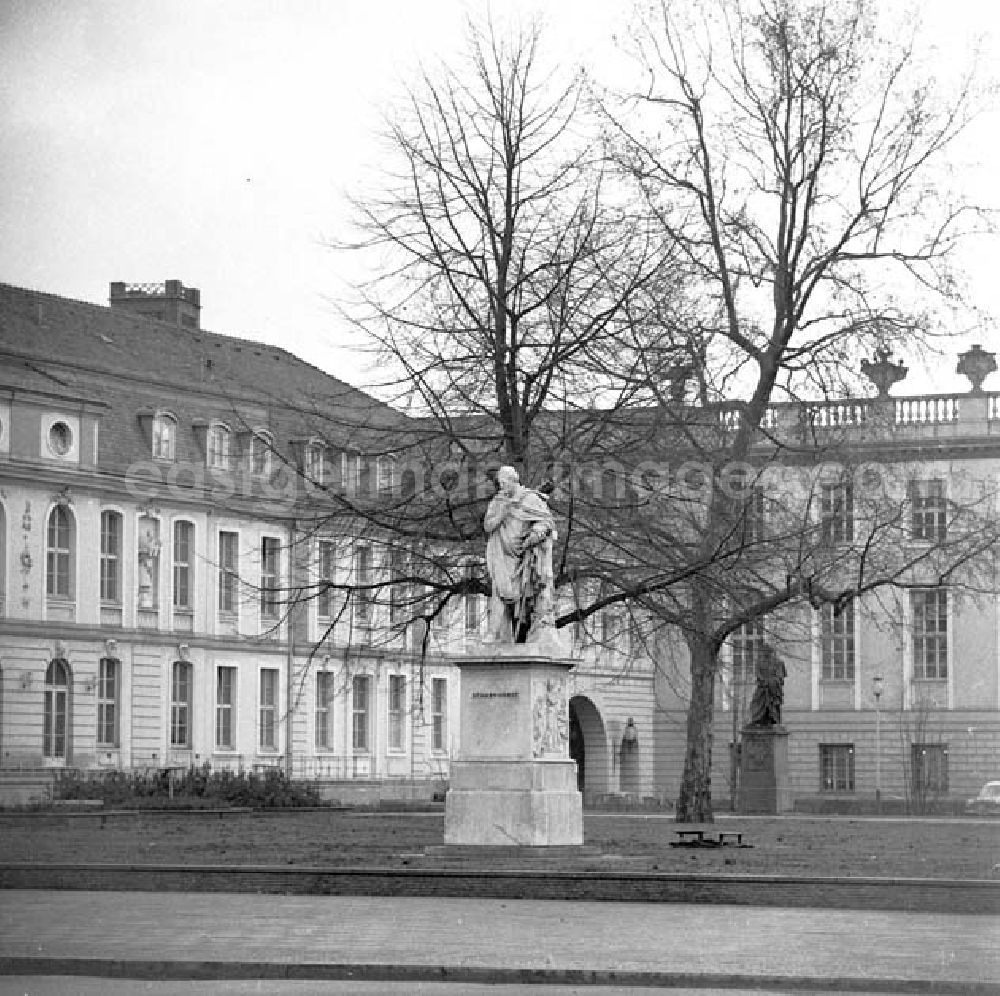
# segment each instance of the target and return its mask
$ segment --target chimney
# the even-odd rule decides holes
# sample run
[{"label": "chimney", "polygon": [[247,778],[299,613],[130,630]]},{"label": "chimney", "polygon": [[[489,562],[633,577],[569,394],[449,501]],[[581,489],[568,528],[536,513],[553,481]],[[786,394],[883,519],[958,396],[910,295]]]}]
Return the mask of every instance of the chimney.
[{"label": "chimney", "polygon": [[112,309],[128,311],[152,319],[189,329],[200,329],[200,292],[197,288],[185,287],[180,280],[168,280],[162,283],[135,283],[113,282],[109,284],[109,303]]}]

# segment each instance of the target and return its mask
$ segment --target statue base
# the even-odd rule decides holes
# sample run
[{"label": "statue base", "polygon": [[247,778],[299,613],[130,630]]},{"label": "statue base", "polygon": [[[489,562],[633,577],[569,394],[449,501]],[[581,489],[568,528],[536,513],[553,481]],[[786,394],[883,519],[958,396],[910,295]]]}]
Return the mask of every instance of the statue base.
[{"label": "statue base", "polygon": [[740,812],[746,814],[775,814],[789,811],[793,808],[788,776],[788,732],[783,726],[763,727],[748,726],[742,729],[740,787]]},{"label": "statue base", "polygon": [[583,843],[582,795],[577,789],[576,763],[568,755],[568,671],[575,662],[561,658],[551,658],[526,645],[499,645],[483,648],[483,654],[459,663],[461,675],[461,719],[459,756],[451,765],[450,787],[445,800],[445,843],[449,845],[524,846],[579,845]]}]

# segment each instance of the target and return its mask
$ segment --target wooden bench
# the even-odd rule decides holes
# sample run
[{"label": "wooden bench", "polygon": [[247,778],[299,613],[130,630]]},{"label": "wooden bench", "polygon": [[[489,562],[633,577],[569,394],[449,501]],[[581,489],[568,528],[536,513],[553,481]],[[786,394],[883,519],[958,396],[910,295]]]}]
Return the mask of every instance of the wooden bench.
[{"label": "wooden bench", "polygon": [[743,835],[742,831],[708,831],[704,828],[683,828],[674,830],[677,840],[671,842],[671,846],[743,846],[742,839]]}]

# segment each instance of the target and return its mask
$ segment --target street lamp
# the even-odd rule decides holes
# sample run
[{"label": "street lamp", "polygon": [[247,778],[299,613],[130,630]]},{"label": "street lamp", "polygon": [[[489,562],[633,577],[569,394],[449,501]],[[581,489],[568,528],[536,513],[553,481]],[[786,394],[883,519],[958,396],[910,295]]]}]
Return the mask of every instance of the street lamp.
[{"label": "street lamp", "polygon": [[877,812],[881,815],[881,741],[880,718],[880,700],[882,692],[883,680],[882,675],[876,674],[873,678],[873,692],[875,700],[876,725],[875,730],[875,750],[876,756],[875,761],[876,765],[875,772],[875,795]]}]

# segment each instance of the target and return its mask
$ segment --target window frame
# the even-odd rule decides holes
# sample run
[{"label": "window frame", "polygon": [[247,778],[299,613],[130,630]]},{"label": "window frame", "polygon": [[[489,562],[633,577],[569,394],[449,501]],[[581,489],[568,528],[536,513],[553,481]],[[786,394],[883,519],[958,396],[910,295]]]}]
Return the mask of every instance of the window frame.
[{"label": "window frame", "polygon": [[730,634],[728,639],[730,652],[730,662],[733,684],[746,685],[755,682],[758,664],[766,642],[766,631],[763,618],[757,618],[742,624]]},{"label": "window frame", "polygon": [[99,658],[96,691],[97,717],[96,746],[105,749],[111,748],[116,749],[120,746],[120,696],[121,662],[118,658],[103,656]]},{"label": "window frame", "polygon": [[387,751],[394,753],[404,753],[406,749],[406,716],[407,708],[406,685],[406,675],[397,672],[388,674],[387,705]]},{"label": "window frame", "polygon": [[[99,588],[101,605],[122,606],[122,558],[124,530],[124,515],[116,509],[102,509],[101,515],[100,565]],[[112,523],[116,524],[114,529],[106,528]]]},{"label": "window frame", "polygon": [[170,704],[170,747],[177,749],[191,749],[193,745],[192,736],[193,701],[193,686],[194,674],[193,665],[190,661],[174,660],[171,667]]},{"label": "window frame", "polygon": [[258,477],[270,477],[272,469],[272,460],[273,438],[270,432],[264,429],[254,429],[251,434],[249,451],[249,468],[252,475]]},{"label": "window frame", "polygon": [[[68,662],[65,658],[57,657],[51,659],[47,665],[43,690],[43,758],[52,761],[66,761],[68,757],[70,733],[70,700],[71,680]],[[55,680],[61,674],[62,680]]]},{"label": "window frame", "polygon": [[820,631],[821,681],[828,683],[851,683],[855,682],[857,649],[855,604],[853,600],[846,603],[839,615],[834,615],[834,607],[831,602],[820,607]]},{"label": "window frame", "polygon": [[431,678],[431,750],[435,753],[443,753],[448,751],[447,735],[448,731],[448,679],[443,677],[435,676]]},{"label": "window frame", "polygon": [[[75,597],[75,518],[67,506],[62,504],[54,504],[50,510],[46,525],[46,598],[72,602]],[[65,536],[61,535],[60,521],[65,524]],[[59,545],[64,538],[66,546]],[[65,582],[64,586],[59,584],[61,580]]]},{"label": "window frame", "polygon": [[151,425],[151,455],[154,460],[173,462],[176,458],[176,443],[178,422],[175,416],[167,411],[155,411]]},{"label": "window frame", "polygon": [[232,665],[216,665],[215,720],[215,731],[214,748],[220,751],[232,751],[236,750],[237,730],[238,680],[238,668]]},{"label": "window frame", "polygon": [[317,752],[333,752],[335,748],[335,730],[336,672],[323,669],[316,672],[314,723],[314,746]]},{"label": "window frame", "polygon": [[908,488],[908,496],[910,504],[910,539],[917,542],[938,543],[945,542],[948,537],[948,516],[949,506],[946,480],[942,478],[930,478],[918,480],[910,480]]},{"label": "window frame", "polygon": [[[218,594],[217,605],[220,616],[237,616],[239,611],[239,532],[235,530],[227,530],[219,529],[217,533],[218,573]],[[226,537],[224,549],[223,537]]]},{"label": "window frame", "polygon": [[261,667],[259,671],[258,686],[258,746],[261,751],[277,751],[278,715],[280,697],[279,684],[280,669],[272,667]]},{"label": "window frame", "polygon": [[[911,776],[911,783],[914,794],[919,798],[925,798],[929,795],[946,795],[949,791],[949,749],[947,743],[935,743],[915,742],[910,744]],[[928,756],[935,760],[929,765],[927,761]]]},{"label": "window frame", "polygon": [[842,479],[835,481],[823,482],[820,487],[821,516],[820,521],[822,542],[832,545],[844,545],[853,543],[855,538],[855,509],[853,489],[853,482],[849,479]]},{"label": "window frame", "polygon": [[819,751],[820,772],[819,789],[821,793],[852,793],[856,792],[855,749],[854,743],[820,743],[818,747]]},{"label": "window frame", "polygon": [[[913,679],[919,681],[947,681],[950,663],[949,642],[949,591],[946,586],[931,588],[910,588],[911,637],[911,662]],[[934,620],[930,619],[927,612],[931,598],[937,603],[934,613]],[[934,658],[932,667],[928,667],[929,654]]]},{"label": "window frame", "polygon": [[215,421],[210,424],[207,431],[206,450],[206,462],[209,469],[214,470],[228,471],[232,469],[233,445],[233,432],[225,422]]},{"label": "window frame", "polygon": [[374,589],[370,588],[374,572],[374,550],[371,544],[355,544],[353,556],[353,582],[355,586],[352,596],[352,605],[351,620],[354,633],[363,637],[369,635],[373,629],[375,604]]},{"label": "window frame", "polygon": [[[195,523],[186,519],[175,519],[172,525],[171,546],[172,563],[171,568],[171,598],[174,611],[189,613],[193,610],[194,560],[192,555],[195,544],[196,530]],[[179,539],[182,531],[187,533],[185,540],[186,551],[184,557],[179,556]],[[183,577],[183,587],[186,592],[186,600],[179,599],[178,595],[182,586],[180,581]]]},{"label": "window frame", "polygon": [[371,712],[373,679],[371,673],[353,675],[351,693],[352,729],[352,751],[357,754],[367,754],[371,752]]},{"label": "window frame", "polygon": [[259,607],[261,618],[274,622],[280,618],[281,541],[279,537],[265,535],[260,538],[260,588]]}]

